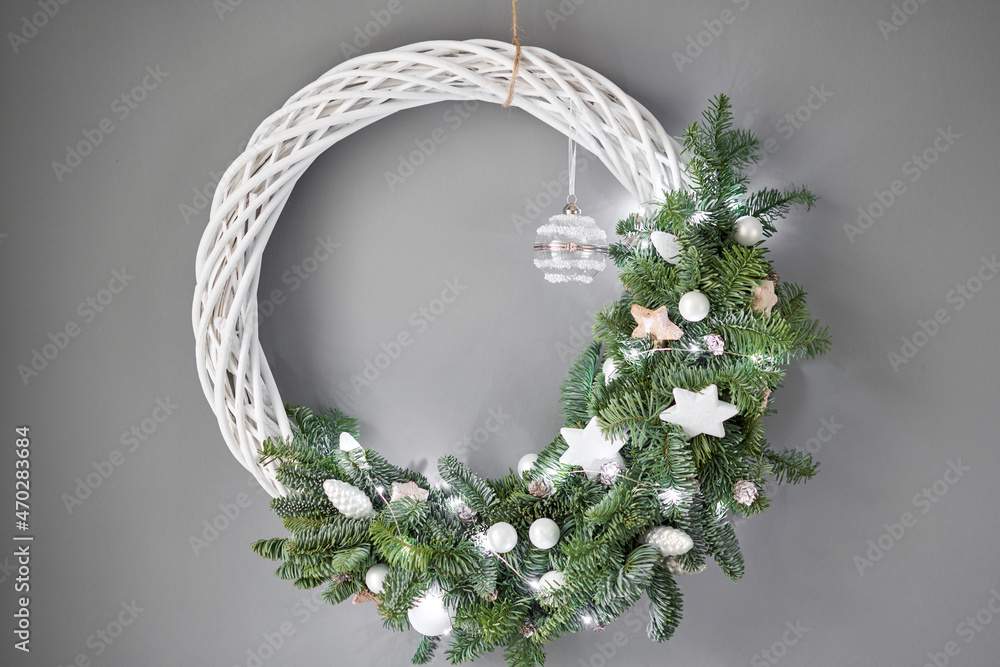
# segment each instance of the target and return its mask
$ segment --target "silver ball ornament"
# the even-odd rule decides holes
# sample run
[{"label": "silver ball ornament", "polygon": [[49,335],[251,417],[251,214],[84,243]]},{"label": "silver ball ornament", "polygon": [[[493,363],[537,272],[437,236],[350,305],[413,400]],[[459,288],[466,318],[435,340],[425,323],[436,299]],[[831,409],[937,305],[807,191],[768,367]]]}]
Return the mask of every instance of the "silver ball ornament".
[{"label": "silver ball ornament", "polygon": [[389,567],[384,564],[376,564],[369,568],[365,576],[365,583],[369,590],[376,594],[380,594],[383,592],[384,582],[390,571]]},{"label": "silver ball ornament", "polygon": [[740,245],[751,246],[762,240],[763,236],[763,227],[759,220],[755,217],[747,215],[739,218],[735,221],[735,229],[733,235],[733,240]]},{"label": "silver ball ornament", "polygon": [[557,523],[551,519],[547,518],[539,518],[532,523],[529,529],[529,539],[532,545],[539,549],[546,550],[552,548],[558,542],[561,532]]},{"label": "silver ball ornament", "polygon": [[452,629],[453,613],[444,604],[444,596],[439,586],[435,584],[430,587],[423,596],[419,598],[414,606],[408,610],[407,616],[411,626],[423,635],[434,637],[444,634]]},{"label": "silver ball ornament", "polygon": [[704,294],[699,291],[689,291],[682,296],[678,304],[678,308],[681,315],[686,320],[694,322],[701,321],[708,315],[710,308],[710,304],[708,299]]},{"label": "silver ball ornament", "polygon": [[534,453],[529,453],[520,458],[517,464],[517,473],[519,477],[523,477],[526,472],[533,467],[538,457],[538,455]]},{"label": "silver ball ornament", "polygon": [[494,524],[487,530],[486,539],[489,546],[492,551],[499,554],[507,553],[514,549],[518,542],[518,538],[516,530],[511,524],[504,522],[499,522]]},{"label": "silver ball ornament", "polygon": [[561,588],[565,583],[565,575],[560,571],[549,571],[540,577],[538,586],[541,594],[547,597]]}]

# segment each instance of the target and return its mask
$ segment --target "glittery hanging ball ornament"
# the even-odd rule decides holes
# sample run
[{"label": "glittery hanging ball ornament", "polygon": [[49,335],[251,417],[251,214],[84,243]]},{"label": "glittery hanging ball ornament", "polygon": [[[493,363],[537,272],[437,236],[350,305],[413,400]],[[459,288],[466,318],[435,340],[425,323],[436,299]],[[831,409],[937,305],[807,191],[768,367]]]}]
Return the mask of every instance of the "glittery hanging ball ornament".
[{"label": "glittery hanging ball ornament", "polygon": [[590,283],[595,275],[605,268],[609,248],[605,231],[598,227],[594,219],[583,215],[578,205],[570,203],[565,206],[562,214],[552,216],[547,223],[538,228],[534,246],[535,266],[544,272],[546,280],[553,283]]},{"label": "glittery hanging ball ornament", "polygon": [[758,495],[758,489],[753,483],[747,480],[738,480],[734,486],[734,498],[736,502],[742,505],[747,506],[751,505],[756,499]]}]

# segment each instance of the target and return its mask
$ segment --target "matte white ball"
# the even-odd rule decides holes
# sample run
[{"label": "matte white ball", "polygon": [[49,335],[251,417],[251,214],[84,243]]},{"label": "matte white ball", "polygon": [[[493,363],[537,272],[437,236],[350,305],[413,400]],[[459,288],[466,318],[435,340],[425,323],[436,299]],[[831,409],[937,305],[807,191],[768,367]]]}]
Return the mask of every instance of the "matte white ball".
[{"label": "matte white ball", "polygon": [[543,593],[552,593],[560,589],[565,583],[565,579],[564,574],[560,571],[550,571],[541,576],[539,583],[539,590]]},{"label": "matte white ball", "polygon": [[617,366],[614,359],[610,358],[607,358],[602,365],[602,371],[605,376],[605,384],[608,385],[617,378],[619,374]]},{"label": "matte white ball", "polygon": [[517,532],[511,524],[504,522],[499,522],[491,526],[487,531],[486,536],[488,545],[493,552],[500,554],[506,553],[514,549],[517,544],[518,540]]},{"label": "matte white ball", "polygon": [[551,519],[547,518],[539,518],[532,523],[529,529],[529,537],[531,544],[540,549],[546,550],[552,548],[558,542],[561,532],[557,523]]},{"label": "matte white ball", "polygon": [[747,215],[739,218],[735,221],[735,229],[733,234],[733,238],[736,243],[746,246],[751,246],[762,240],[763,236],[763,227],[759,220],[755,217]]},{"label": "matte white ball", "polygon": [[453,619],[452,612],[444,604],[442,590],[436,585],[432,585],[428,590],[406,614],[412,627],[423,635],[433,637],[442,635],[451,630]]},{"label": "matte white ball", "polygon": [[660,231],[654,231],[650,233],[650,239],[658,254],[668,263],[676,265],[680,259],[680,249],[675,235]]},{"label": "matte white ball", "polygon": [[522,476],[533,467],[538,457],[538,455],[534,453],[529,453],[520,458],[517,464],[517,472],[518,476]]},{"label": "matte white ball", "polygon": [[365,581],[367,588],[376,594],[382,594],[384,581],[390,571],[388,566],[384,564],[377,564],[369,568],[365,576]]},{"label": "matte white ball", "polygon": [[682,317],[689,321],[696,322],[702,320],[708,315],[710,308],[710,304],[708,298],[702,293],[698,291],[689,291],[682,296],[678,304],[678,308]]}]

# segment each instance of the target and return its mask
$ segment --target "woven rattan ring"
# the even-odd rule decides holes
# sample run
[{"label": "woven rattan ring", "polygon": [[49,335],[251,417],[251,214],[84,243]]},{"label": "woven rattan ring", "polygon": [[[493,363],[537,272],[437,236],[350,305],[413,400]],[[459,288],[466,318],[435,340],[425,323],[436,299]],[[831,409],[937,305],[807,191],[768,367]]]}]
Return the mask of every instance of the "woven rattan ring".
[{"label": "woven rattan ring", "polygon": [[[256,129],[244,151],[224,173],[213,199],[210,220],[198,247],[193,314],[197,365],[202,385],[230,451],[272,496],[286,495],[286,488],[274,479],[274,466],[260,466],[257,451],[265,439],[288,436],[291,432],[281,399],[259,341],[256,320],[259,273],[265,244],[299,177],[321,153],[349,135],[397,111],[443,101],[468,100],[503,103],[507,95],[515,53],[512,45],[488,40],[423,42],[384,52],[363,55],[340,64],[297,93]],[[602,162],[642,206],[662,197],[663,191],[684,187],[679,146],[645,108],[595,71],[539,48],[523,47],[512,104],[579,142]]]}]

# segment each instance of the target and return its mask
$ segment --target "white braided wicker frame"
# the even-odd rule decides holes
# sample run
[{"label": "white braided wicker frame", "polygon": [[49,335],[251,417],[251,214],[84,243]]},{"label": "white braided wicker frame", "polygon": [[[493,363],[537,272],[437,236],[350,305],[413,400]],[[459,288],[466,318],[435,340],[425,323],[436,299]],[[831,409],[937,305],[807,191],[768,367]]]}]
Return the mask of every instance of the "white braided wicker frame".
[{"label": "white braided wicker frame", "polygon": [[[319,154],[349,135],[394,112],[440,101],[471,100],[502,103],[506,97],[515,54],[513,45],[488,40],[423,42],[380,53],[366,54],[340,64],[290,98],[286,104],[257,127],[245,150],[224,173],[214,196],[209,223],[198,248],[193,313],[197,364],[202,386],[231,452],[272,496],[286,495],[287,489],[275,480],[275,466],[260,466],[257,452],[266,438],[290,436],[291,429],[277,388],[259,342],[257,328],[257,290],[263,249],[298,178]],[[681,149],[647,110],[599,73],[541,49],[524,47],[512,104],[569,136],[594,154],[633,195],[638,205],[648,205],[666,190],[684,187],[685,175],[677,157]]]}]

